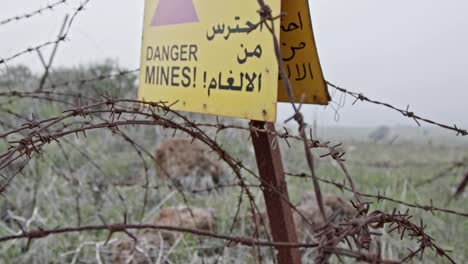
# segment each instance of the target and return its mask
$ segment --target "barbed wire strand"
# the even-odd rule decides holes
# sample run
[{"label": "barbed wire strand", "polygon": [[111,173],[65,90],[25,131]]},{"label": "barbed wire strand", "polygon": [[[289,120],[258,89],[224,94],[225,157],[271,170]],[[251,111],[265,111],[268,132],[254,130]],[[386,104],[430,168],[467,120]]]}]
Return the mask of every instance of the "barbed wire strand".
[{"label": "barbed wire strand", "polygon": [[29,19],[42,14],[46,12],[47,11],[52,11],[54,8],[67,3],[68,0],[59,0],[57,1],[52,3],[47,5],[48,6],[43,7],[31,12],[20,15],[18,15],[0,21],[0,26],[3,25],[13,22],[20,22],[18,21]]},{"label": "barbed wire strand", "polygon": [[[445,250],[436,245],[432,238],[424,232],[426,227],[422,221],[418,224],[413,223],[409,212],[401,213],[395,210],[390,214],[379,211],[369,212],[369,203],[362,201],[362,197],[389,201],[432,212],[437,211],[467,217],[467,214],[431,206],[423,206],[400,201],[380,195],[371,195],[358,191],[345,165],[344,154],[337,148],[342,144],[332,145],[328,142],[323,143],[313,139],[311,132],[307,135],[307,128],[301,111],[302,102],[297,106],[294,101],[293,90],[285,74],[275,29],[275,23],[281,16],[273,16],[272,11],[262,0],[258,0],[260,19],[259,25],[265,25],[272,35],[275,53],[290,101],[295,114],[286,121],[295,119],[298,125],[299,135],[292,135],[286,127],[283,132],[269,131],[265,128],[244,127],[220,124],[198,124],[170,108],[178,102],[152,102],[130,99],[114,99],[104,94],[104,101],[88,98],[84,94],[62,93],[53,91],[59,86],[67,86],[74,83],[83,84],[107,79],[136,72],[121,71],[79,81],[74,81],[48,87],[51,91],[28,92],[12,91],[0,95],[7,98],[48,100],[68,106],[72,102],[61,98],[74,99],[73,106],[64,111],[62,115],[42,120],[26,117],[7,108],[0,110],[27,122],[19,128],[4,132],[0,137],[5,139],[12,134],[22,134],[21,139],[8,142],[10,148],[0,155],[0,171],[20,160],[24,163],[42,153],[43,147],[53,142],[58,143],[68,135],[73,135],[87,137],[87,131],[106,129],[121,137],[131,145],[143,164],[145,176],[142,186],[145,190],[140,217],[144,216],[149,189],[159,187],[149,185],[148,167],[143,157],[143,153],[154,159],[150,153],[120,129],[130,126],[157,126],[176,131],[181,131],[194,140],[199,140],[210,148],[231,168],[237,179],[236,185],[225,185],[226,188],[241,188],[238,204],[231,227],[233,227],[239,214],[243,194],[248,198],[251,215],[262,215],[250,188],[265,188],[262,179],[238,160],[229,155],[202,127],[216,129],[216,133],[228,129],[239,129],[247,131],[272,133],[278,140],[282,139],[289,145],[288,139],[299,140],[304,147],[305,156],[310,173],[295,176],[312,179],[317,203],[325,224],[317,230],[317,243],[308,244],[273,242],[267,233],[267,241],[258,240],[259,228],[255,220],[254,238],[227,236],[215,233],[187,228],[127,223],[127,210],[122,195],[118,195],[125,209],[123,224],[106,224],[104,218],[100,218],[105,225],[98,225],[34,230],[27,232],[20,226],[21,231],[16,235],[0,237],[0,242],[27,238],[28,245],[34,240],[65,233],[96,231],[109,231],[108,242],[114,233],[124,233],[136,241],[138,239],[128,230],[150,229],[174,231],[219,239],[248,246],[289,247],[316,248],[316,263],[327,263],[332,255],[347,257],[370,263],[402,263],[383,259],[380,250],[375,254],[369,253],[370,245],[379,234],[370,230],[388,227],[390,233],[398,233],[400,239],[407,237],[417,239],[417,245],[401,262],[411,261],[416,255],[423,255],[426,248],[432,249],[437,255],[444,257],[452,263],[456,263]],[[319,182],[332,184],[353,194],[353,204],[356,209],[355,216],[338,225],[328,220],[325,211]],[[321,179],[316,175],[313,155],[311,149],[322,148],[329,151],[320,158],[330,157],[335,160],[344,174],[349,186]],[[386,106],[400,112],[407,117],[433,124],[455,131],[459,134],[466,135],[466,130],[459,129],[456,125],[451,127],[420,117],[409,111],[409,107],[405,110],[399,109],[389,104],[371,100],[364,96],[340,88],[340,91],[353,95],[356,99]],[[67,35],[76,16],[90,0],[87,0],[76,10],[69,23],[66,32],[55,43],[60,42],[62,37]],[[260,185],[249,183],[242,174],[242,170],[246,171],[256,179],[262,181]],[[5,59],[0,60],[0,65],[29,52],[44,47],[40,46]],[[349,244],[349,249],[339,247],[340,242],[353,240],[357,247],[357,251]],[[5,190],[17,173],[13,173],[11,177],[5,177],[0,190]],[[184,203],[190,208],[183,190],[180,190]],[[266,229],[266,221],[260,218],[262,226]],[[295,205],[290,204],[291,208],[297,210]],[[182,120],[179,124],[174,118]],[[76,121],[66,123],[69,119]],[[273,187],[274,192],[280,192]],[[104,118],[105,113],[110,117]],[[344,104],[344,99],[339,104]]]},{"label": "barbed wire strand", "polygon": [[327,81],[328,86],[332,87],[338,91],[349,95],[355,98],[353,105],[358,101],[363,101],[378,105],[380,105],[398,112],[404,116],[408,118],[412,119],[416,122],[418,126],[421,126],[421,121],[430,124],[435,125],[442,128],[456,132],[457,135],[466,136],[468,135],[468,130],[461,128],[455,124],[453,126],[434,121],[430,119],[419,116],[414,112],[410,110],[409,104],[406,109],[399,108],[392,105],[388,103],[374,100],[369,98],[363,94],[350,91],[350,90],[346,89]]},{"label": "barbed wire strand", "polygon": [[83,11],[86,6],[91,0],[86,0],[80,3],[80,4],[72,15],[71,18],[68,23],[67,28],[64,34],[58,37],[56,40],[44,42],[44,43],[37,45],[33,47],[30,47],[22,51],[16,53],[8,57],[0,58],[0,65],[5,64],[17,58],[26,54],[32,53],[34,51],[39,50],[45,47],[59,44],[60,42],[64,42],[69,34],[73,23],[78,14]]}]

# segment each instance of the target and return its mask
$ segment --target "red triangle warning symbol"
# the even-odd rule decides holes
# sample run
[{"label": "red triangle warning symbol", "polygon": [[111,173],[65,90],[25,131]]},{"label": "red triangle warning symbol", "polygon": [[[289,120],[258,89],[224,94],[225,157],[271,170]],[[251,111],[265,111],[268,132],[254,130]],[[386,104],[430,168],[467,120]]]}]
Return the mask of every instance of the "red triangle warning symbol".
[{"label": "red triangle warning symbol", "polygon": [[151,22],[151,26],[158,26],[179,24],[190,23],[194,23],[199,21],[192,0],[160,0],[153,17]]}]

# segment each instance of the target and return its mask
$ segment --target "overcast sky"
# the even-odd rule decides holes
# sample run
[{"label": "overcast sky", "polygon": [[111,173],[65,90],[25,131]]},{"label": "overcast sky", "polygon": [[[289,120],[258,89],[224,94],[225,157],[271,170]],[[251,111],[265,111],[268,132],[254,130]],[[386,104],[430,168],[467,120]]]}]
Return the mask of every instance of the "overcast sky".
[{"label": "overcast sky", "polygon": [[[439,1],[429,0],[380,0],[310,0],[311,12],[320,59],[326,79],[353,91],[362,92],[369,97],[388,102],[404,109],[408,103],[417,114],[450,124],[459,124],[468,128],[468,0]],[[100,61],[107,58],[116,59],[122,67],[133,69],[139,67],[140,48],[144,0],[91,0],[86,10],[77,17],[67,42],[61,45],[54,66],[74,66]],[[69,0],[66,5],[31,19],[0,25],[0,58],[7,57],[32,46],[55,39],[64,17],[80,4],[78,0]],[[414,123],[398,114],[378,106],[361,103],[351,106],[352,98],[347,97],[345,107],[339,111],[339,121],[335,121],[334,109],[312,106],[305,108],[308,123],[316,114],[320,123],[326,125],[364,126],[385,125],[413,125]],[[0,21],[38,8],[52,2],[52,0],[0,0]],[[22,63],[40,71],[41,67],[38,57],[34,54],[21,57],[8,64]],[[280,106],[279,111],[279,122],[289,114],[289,106]],[[339,100],[338,93],[334,99]]]}]

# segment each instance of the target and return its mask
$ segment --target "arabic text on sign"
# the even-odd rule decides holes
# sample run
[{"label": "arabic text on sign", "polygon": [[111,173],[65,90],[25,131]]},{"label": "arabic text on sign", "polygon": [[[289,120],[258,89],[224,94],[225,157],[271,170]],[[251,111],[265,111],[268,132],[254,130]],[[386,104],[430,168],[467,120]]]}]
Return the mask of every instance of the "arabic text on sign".
[{"label": "arabic text on sign", "polygon": [[[237,56],[237,60],[239,64],[243,64],[247,62],[248,58],[254,58],[252,57],[261,58],[262,54],[262,49],[261,45],[257,45],[255,49],[254,50],[249,52],[247,48],[244,49],[244,54],[242,55],[243,54]],[[241,44],[241,48],[244,48],[244,46],[245,45]]]},{"label": "arabic text on sign", "polygon": [[[210,29],[206,34],[206,36],[207,40],[212,41],[217,35],[221,35],[226,40],[228,40],[232,33],[233,34],[244,33],[248,33],[255,29],[256,29],[257,25],[249,21],[246,21],[244,27],[241,27],[238,23],[235,27],[227,26],[227,29],[225,24],[220,25],[220,24],[217,25],[212,27],[210,33]],[[235,19],[236,21],[240,21],[240,17],[236,15]],[[261,31],[262,27],[260,27]]]},{"label": "arabic text on sign", "polygon": [[204,87],[208,89],[208,96],[212,95],[211,94],[211,90],[216,89],[222,90],[241,91],[252,92],[257,88],[258,92],[260,92],[262,87],[262,74],[243,72],[239,73],[238,78],[230,70],[228,78],[223,77],[223,73],[219,72],[216,77],[212,77],[207,87],[207,72],[204,73],[204,80],[205,84]]},{"label": "arabic text on sign", "polygon": [[298,29],[303,30],[303,24],[300,11],[299,13],[298,11],[298,23],[293,22],[289,23],[287,27],[286,27],[283,25],[281,25],[281,30],[284,32],[290,32]]}]

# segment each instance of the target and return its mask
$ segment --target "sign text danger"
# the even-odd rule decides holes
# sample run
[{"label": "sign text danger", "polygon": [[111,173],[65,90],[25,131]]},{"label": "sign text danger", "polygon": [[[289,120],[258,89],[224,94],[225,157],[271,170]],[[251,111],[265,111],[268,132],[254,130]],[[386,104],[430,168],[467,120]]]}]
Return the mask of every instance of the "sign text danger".
[{"label": "sign text danger", "polygon": [[[172,66],[153,65],[151,66],[147,64],[145,68],[145,83],[148,84],[162,86],[189,87],[191,86],[195,87],[197,69],[194,67],[176,65]],[[146,50],[146,62],[167,62],[169,61],[176,62],[198,61],[197,51],[198,53],[198,46],[193,44],[183,44],[181,45],[148,46]]]}]

